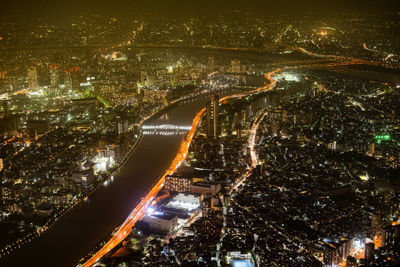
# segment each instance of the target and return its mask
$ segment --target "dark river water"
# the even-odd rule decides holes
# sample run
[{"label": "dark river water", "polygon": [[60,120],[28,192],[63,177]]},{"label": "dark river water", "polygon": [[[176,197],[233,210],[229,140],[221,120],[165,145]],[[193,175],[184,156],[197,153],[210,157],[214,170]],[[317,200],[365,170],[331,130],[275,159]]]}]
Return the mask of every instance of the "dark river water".
[{"label": "dark river water", "polygon": [[[135,206],[167,169],[176,154],[182,139],[181,135],[164,136],[160,135],[145,135],[126,163],[114,177],[114,181],[107,186],[102,187],[94,192],[90,197],[90,201],[80,204],[41,237],[20,249],[13,252],[10,256],[0,260],[0,266],[61,267],[68,267],[75,266],[81,258],[116,227],[121,224]],[[190,125],[196,113],[203,107],[208,99],[204,98],[192,103],[181,104],[168,111],[168,119],[158,119],[160,123],[164,123],[184,125]],[[381,73],[379,78],[396,82],[400,79],[398,75],[386,75]],[[355,73],[354,76],[362,78],[380,74],[375,74]]]},{"label": "dark river water", "polygon": [[[117,226],[121,224],[131,211],[152,186],[166,171],[177,152],[182,139],[182,135],[163,136],[159,135],[145,135],[133,153],[118,173],[114,175],[114,181],[106,186],[101,187],[90,196],[89,201],[78,205],[67,215],[43,235],[22,248],[13,252],[10,256],[0,260],[0,266],[50,266],[54,267],[73,266],[97,243],[106,236]],[[193,103],[182,104],[168,111],[168,118],[159,119],[153,123],[163,123],[185,125],[190,125],[195,115],[204,105],[207,99],[204,98]]]}]

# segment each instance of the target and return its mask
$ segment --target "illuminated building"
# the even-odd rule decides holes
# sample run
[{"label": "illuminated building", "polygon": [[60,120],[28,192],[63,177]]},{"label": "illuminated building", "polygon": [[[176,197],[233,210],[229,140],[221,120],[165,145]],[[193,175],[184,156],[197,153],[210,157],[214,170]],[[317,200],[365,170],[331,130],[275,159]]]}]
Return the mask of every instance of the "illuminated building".
[{"label": "illuminated building", "polygon": [[145,102],[154,103],[161,103],[164,105],[166,105],[168,103],[167,99],[168,91],[166,90],[161,90],[145,89],[147,90],[143,90],[143,99]]},{"label": "illuminated building", "polygon": [[337,143],[334,139],[334,141],[330,143],[328,143],[328,149],[335,150],[337,149]]},{"label": "illuminated building", "polygon": [[37,90],[38,88],[38,83],[37,72],[36,67],[32,67],[28,69],[28,88],[31,90]]},{"label": "illuminated building", "polygon": [[58,71],[57,66],[53,65],[51,66],[50,67],[50,84],[51,88],[56,89],[54,88],[58,88],[59,84]]},{"label": "illuminated building", "polygon": [[8,103],[7,101],[3,101],[2,105],[3,109],[3,113],[4,113],[3,117],[7,117],[8,116],[8,112],[9,108],[8,107]]},{"label": "illuminated building", "polygon": [[129,128],[129,124],[127,120],[122,120],[124,121],[119,121],[117,124],[117,132],[118,134],[122,134],[127,133]]},{"label": "illuminated building", "polygon": [[208,137],[217,138],[219,137],[221,131],[218,119],[219,111],[219,99],[218,95],[213,95],[210,102],[207,106],[207,135]]},{"label": "illuminated building", "polygon": [[65,88],[68,92],[69,91],[73,89],[72,81],[72,77],[71,72],[66,72],[64,82]]},{"label": "illuminated building", "polygon": [[373,232],[377,232],[379,229],[382,223],[382,215],[379,213],[372,213],[371,218],[371,231]]},{"label": "illuminated building", "polygon": [[208,59],[207,73],[209,74],[213,72],[214,71],[214,67],[215,61],[213,56],[210,56]]},{"label": "illuminated building", "polygon": [[237,137],[239,138],[241,137],[242,123],[241,117],[241,113],[237,112],[235,112],[234,115],[234,126],[237,132]]},{"label": "illuminated building", "polygon": [[388,246],[393,245],[400,242],[400,224],[396,224],[398,225],[389,225],[385,226],[382,230],[382,243],[384,246]]},{"label": "illuminated building", "polygon": [[71,103],[73,111],[82,110],[94,109],[98,108],[101,104],[97,98],[85,98],[83,99],[73,99]]},{"label": "illuminated building", "polygon": [[369,155],[372,156],[375,154],[375,144],[373,141],[371,144],[370,142],[369,151]]},{"label": "illuminated building", "polygon": [[179,193],[179,194],[172,198],[170,202],[165,206],[167,207],[171,207],[176,208],[189,210],[193,210],[199,208],[201,204],[201,198],[199,195],[186,193]]},{"label": "illuminated building", "polygon": [[140,71],[140,75],[141,85],[145,86],[149,86],[150,82],[151,84],[150,75],[148,75],[147,71]]},{"label": "illuminated building", "polygon": [[211,214],[209,213],[213,210],[221,210],[222,208],[222,204],[218,196],[208,196],[204,198],[202,202],[202,206],[201,206],[203,214]]},{"label": "illuminated building", "polygon": [[337,242],[333,242],[326,243],[324,244],[323,261],[327,266],[335,266],[340,262],[344,261],[350,253],[352,249],[353,245],[353,240],[344,239]]},{"label": "illuminated building", "polygon": [[192,182],[192,178],[179,176],[169,175],[165,177],[165,188],[167,191],[180,192],[190,192],[191,190]]},{"label": "illuminated building", "polygon": [[210,214],[210,213],[213,208],[213,198],[204,198],[202,202],[202,213],[203,215]]},{"label": "illuminated building", "polygon": [[284,122],[288,121],[287,120],[287,110],[283,110],[281,114],[281,120]]},{"label": "illuminated building", "polygon": [[109,167],[113,166],[115,162],[114,157],[115,159],[115,147],[111,145],[107,145],[103,147],[102,147],[97,150],[97,154],[92,160],[94,164],[93,166],[94,174],[97,174],[96,175],[100,172],[105,172]]},{"label": "illuminated building", "polygon": [[82,170],[78,172],[72,173],[72,179],[77,183],[83,185],[81,186],[86,187],[88,186],[95,180],[95,176],[93,175],[93,171],[90,169],[86,170]]},{"label": "illuminated building", "polygon": [[251,253],[242,254],[241,251],[229,251],[227,254],[227,264],[234,266],[247,266],[251,267],[255,266],[253,258],[251,254]]},{"label": "illuminated building", "polygon": [[198,183],[194,183],[192,186],[191,192],[193,193],[202,194],[208,194],[215,195],[221,190],[221,186],[220,184],[208,183],[200,182],[196,182]]},{"label": "illuminated building", "polygon": [[357,259],[351,256],[348,256],[346,262],[346,267],[356,267],[358,266]]},{"label": "illuminated building", "polygon": [[241,64],[239,60],[233,60],[231,61],[231,65],[230,72],[233,73],[241,73],[242,71],[242,69]]},{"label": "illuminated building", "polygon": [[148,225],[150,229],[151,230],[155,232],[170,233],[178,226],[178,218],[176,215],[166,214],[150,214],[143,217],[142,221]]}]

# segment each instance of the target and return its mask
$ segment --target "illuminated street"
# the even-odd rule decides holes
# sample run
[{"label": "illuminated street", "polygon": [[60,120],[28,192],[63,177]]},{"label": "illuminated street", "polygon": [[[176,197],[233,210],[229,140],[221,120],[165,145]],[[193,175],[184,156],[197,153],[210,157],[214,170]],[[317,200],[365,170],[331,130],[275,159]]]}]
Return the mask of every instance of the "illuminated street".
[{"label": "illuminated street", "polygon": [[[180,165],[183,160],[186,159],[187,154],[198,124],[206,109],[203,109],[197,113],[193,121],[191,128],[186,137],[185,141],[181,143],[180,147],[176,156],[167,171],[154,186],[139,204],[130,214],[121,226],[112,239],[108,241],[106,245],[92,257],[89,261],[85,262],[82,266],[91,266],[98,260],[123,240],[128,234],[137,221],[141,219],[144,215],[148,206],[150,205],[155,197],[164,186],[165,176],[168,175],[173,174]],[[271,90],[275,84],[275,80],[271,76],[281,70],[276,70],[265,75],[265,76],[271,84],[243,94],[228,96],[221,99],[220,102],[233,98],[241,97],[247,94],[259,93],[261,91]],[[253,130],[253,138],[249,141],[254,148],[254,136],[258,126],[254,126]],[[253,155],[254,151],[252,151]]]},{"label": "illuminated street", "polygon": [[2,2],[0,14],[0,266],[65,267],[190,266],[213,267],[303,266],[328,267],[400,266],[400,6],[398,0],[327,0],[323,1],[291,0],[280,2],[269,0],[234,0],[204,1],[72,0],[44,1],[19,0]]}]

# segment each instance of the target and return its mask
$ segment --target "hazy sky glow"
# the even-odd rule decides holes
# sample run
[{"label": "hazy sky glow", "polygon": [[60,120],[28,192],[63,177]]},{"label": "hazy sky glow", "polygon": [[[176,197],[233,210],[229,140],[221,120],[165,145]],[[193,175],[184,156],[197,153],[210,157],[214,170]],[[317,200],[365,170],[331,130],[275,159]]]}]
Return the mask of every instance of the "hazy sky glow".
[{"label": "hazy sky glow", "polygon": [[174,14],[200,13],[205,14],[218,12],[239,10],[250,11],[255,11],[267,14],[273,14],[285,12],[294,13],[319,12],[328,13],[334,11],[341,11],[352,10],[367,11],[400,10],[400,0],[290,0],[279,1],[263,0],[247,0],[243,1],[235,0],[199,0],[195,1],[191,0],[139,0],[62,0],[3,0],[0,13],[3,17],[12,16],[22,17],[53,16],[66,16],[90,11],[114,14],[121,14],[127,15],[140,13],[157,12],[164,14]]}]

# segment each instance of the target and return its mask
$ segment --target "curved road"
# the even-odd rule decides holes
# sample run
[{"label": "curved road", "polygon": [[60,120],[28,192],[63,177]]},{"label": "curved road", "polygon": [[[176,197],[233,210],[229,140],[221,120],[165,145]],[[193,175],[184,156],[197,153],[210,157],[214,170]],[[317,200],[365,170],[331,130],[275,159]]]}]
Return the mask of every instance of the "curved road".
[{"label": "curved road", "polygon": [[[194,117],[192,128],[186,139],[182,144],[182,136],[155,136],[149,135],[144,137],[118,174],[114,175],[114,182],[96,191],[92,194],[88,203],[82,203],[75,208],[52,228],[39,238],[11,254],[10,256],[0,259],[0,266],[73,266],[97,243],[110,233],[118,225],[122,225],[114,240],[112,240],[89,261],[85,266],[89,266],[92,264],[124,238],[128,231],[143,213],[144,207],[151,204],[152,199],[162,187],[164,175],[173,171],[186,156],[186,153],[200,117],[205,111],[200,109],[204,106],[206,99],[195,102],[179,105],[168,112],[168,124],[190,125]],[[272,89],[275,83],[271,76],[281,69],[268,73],[266,77],[271,83],[254,91],[222,98],[221,101],[231,98],[241,97],[251,93],[255,93]],[[147,192],[149,192],[145,199],[141,202],[141,198]],[[132,212],[132,206],[136,208]],[[126,219],[126,213],[130,215]],[[159,179],[156,185],[155,180]]]},{"label": "curved road", "polygon": [[[90,267],[110,251],[124,239],[127,237],[135,223],[145,215],[146,208],[150,206],[158,193],[164,187],[165,176],[168,175],[173,174],[180,164],[186,157],[189,149],[190,144],[193,138],[198,125],[206,109],[204,108],[198,112],[193,120],[191,128],[185,139],[181,144],[176,156],[168,169],[149,192],[130,214],[112,238],[97,252],[87,261],[81,266],[86,267]],[[218,101],[222,102],[229,99],[237,98],[256,93],[272,90],[277,82],[271,77],[282,69],[277,69],[265,74],[265,78],[269,81],[269,84],[254,90],[242,93],[225,96]]]},{"label": "curved road", "polygon": [[[121,224],[134,207],[140,202],[145,193],[150,191],[155,181],[165,173],[177,153],[180,144],[182,140],[182,136],[145,135],[118,174],[114,175],[114,182],[95,191],[90,197],[88,203],[79,204],[67,215],[57,223],[42,236],[21,248],[13,252],[10,256],[0,259],[0,266],[20,266],[41,267],[46,266],[69,267],[74,266],[97,243],[111,232],[116,226]],[[193,118],[208,100],[204,98],[194,103],[181,104],[168,112],[168,121],[163,121],[169,124],[191,125]]]},{"label": "curved road", "polygon": [[[186,138],[182,143],[175,158],[168,169],[144,198],[129,215],[113,237],[91,258],[81,266],[86,267],[90,267],[105,255],[123,240],[129,234],[131,229],[135,224],[139,220],[144,216],[147,207],[151,205],[158,192],[163,188],[164,184],[165,176],[173,173],[184,159],[186,158],[189,148],[191,142],[201,117],[205,111],[205,107],[197,113],[192,123],[192,127]],[[220,102],[230,99],[243,97],[252,94],[268,91],[273,89],[276,83],[273,77],[275,74],[285,69],[291,69],[288,67],[283,69],[279,68],[265,74],[265,77],[268,81],[270,83],[257,89],[246,92],[223,97]],[[365,64],[365,61],[353,59],[346,62],[325,63],[323,65],[331,67],[337,66],[361,64]],[[255,155],[252,155],[252,160],[254,160]]]}]

